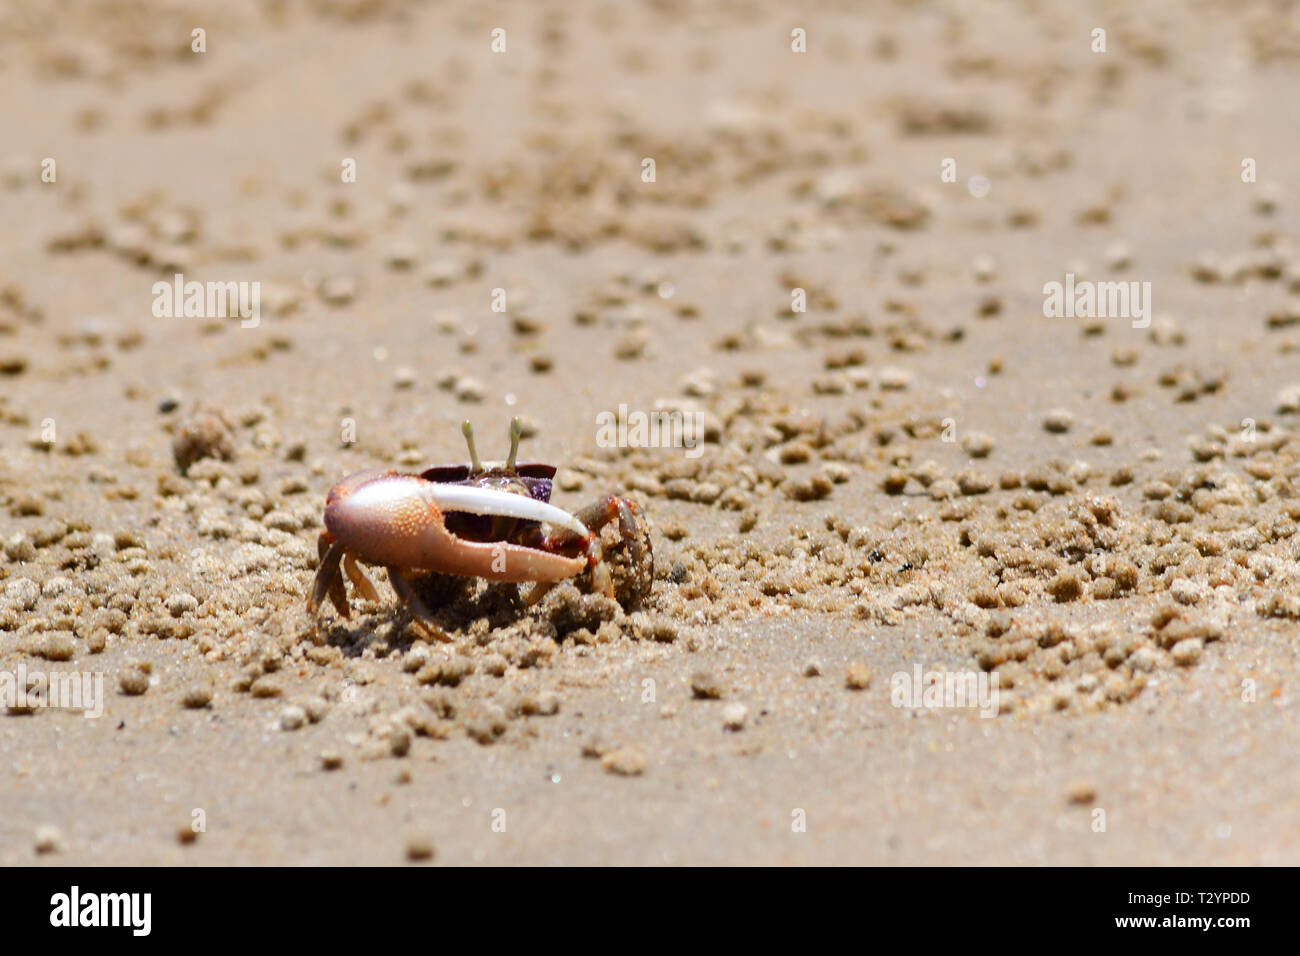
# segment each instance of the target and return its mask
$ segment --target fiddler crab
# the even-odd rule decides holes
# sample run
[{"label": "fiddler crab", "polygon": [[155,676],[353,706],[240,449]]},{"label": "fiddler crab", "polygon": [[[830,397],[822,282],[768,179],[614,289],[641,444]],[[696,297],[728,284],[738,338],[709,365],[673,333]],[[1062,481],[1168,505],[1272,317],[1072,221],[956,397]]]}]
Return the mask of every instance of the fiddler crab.
[{"label": "fiddler crab", "polygon": [[[621,497],[606,496],[572,514],[549,503],[556,466],[536,463],[515,463],[522,431],[518,417],[510,423],[510,455],[504,463],[481,463],[476,450],[470,421],[462,424],[471,464],[434,466],[416,474],[380,469],[361,470],[343,479],[328,492],[324,516],[325,529],[318,538],[320,561],[307,607],[313,619],[327,595],[342,617],[351,617],[342,574],[366,600],[379,602],[379,594],[357,562],[385,567],[397,596],[425,629],[442,636],[410,581],[433,572],[507,582],[534,583],[524,602],[535,605],[555,583],[582,575],[591,590],[638,604],[648,594],[653,580],[653,559],[639,504]],[[621,576],[622,593],[617,595],[601,539],[601,531],[616,521],[620,548],[627,550],[629,572]]]}]

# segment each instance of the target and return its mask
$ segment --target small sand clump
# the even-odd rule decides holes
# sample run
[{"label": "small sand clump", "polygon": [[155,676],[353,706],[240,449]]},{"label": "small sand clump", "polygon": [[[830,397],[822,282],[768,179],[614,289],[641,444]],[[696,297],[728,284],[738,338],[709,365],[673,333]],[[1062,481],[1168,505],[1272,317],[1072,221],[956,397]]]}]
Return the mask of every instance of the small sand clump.
[{"label": "small sand clump", "polygon": [[634,748],[624,747],[605,753],[601,759],[601,766],[606,772],[620,776],[638,776],[644,773],[648,765],[648,760],[644,753]]}]

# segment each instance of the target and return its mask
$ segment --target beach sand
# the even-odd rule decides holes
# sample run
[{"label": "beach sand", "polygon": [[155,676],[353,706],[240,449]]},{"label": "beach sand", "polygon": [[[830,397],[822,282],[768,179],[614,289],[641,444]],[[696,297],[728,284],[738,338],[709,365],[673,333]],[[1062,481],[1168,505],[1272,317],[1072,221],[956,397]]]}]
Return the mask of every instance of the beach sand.
[{"label": "beach sand", "polygon": [[[825,4],[798,10],[776,2],[422,3],[387,0],[22,4],[0,11],[0,676],[71,673],[102,680],[101,715],[0,699],[0,864],[1294,864],[1300,861],[1300,670],[1300,252],[1293,189],[1300,101],[1300,20],[1269,4]],[[460,423],[471,418],[483,457],[502,458],[512,415],[526,427],[521,457],[558,466],[553,502],[571,511],[609,493],[637,500],[652,531],[655,587],[639,610],[563,585],[530,610],[504,586],[424,584],[447,641],[419,629],[375,568],[381,601],[307,615],[326,491],[348,472],[466,461]],[[258,311],[169,308],[164,290],[182,282],[256,283]],[[618,411],[696,427],[613,442],[599,424]],[[1101,292],[1088,314],[1049,315],[1050,283]],[[926,697],[924,687],[988,689],[996,698]]]}]

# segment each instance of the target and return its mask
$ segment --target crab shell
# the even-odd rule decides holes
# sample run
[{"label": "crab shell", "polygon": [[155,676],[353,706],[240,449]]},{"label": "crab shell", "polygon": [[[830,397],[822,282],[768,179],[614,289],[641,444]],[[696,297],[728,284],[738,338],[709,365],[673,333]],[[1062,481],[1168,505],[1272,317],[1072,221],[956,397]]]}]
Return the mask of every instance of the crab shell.
[{"label": "crab shell", "polygon": [[481,486],[512,485],[525,487],[531,496],[542,501],[549,501],[557,468],[551,465],[536,463],[523,463],[510,470],[503,467],[490,467],[476,474],[467,464],[433,466],[420,473],[420,477],[436,483],[473,484]]},{"label": "crab shell", "polygon": [[381,470],[362,471],[349,476],[329,491],[323,520],[329,533],[363,561],[373,564],[477,577],[506,582],[558,581],[575,576],[587,568],[587,556],[570,556],[504,541],[473,541],[456,535],[447,529],[446,516],[450,512],[546,523],[572,532],[578,542],[589,540],[590,532],[575,516],[548,503],[551,481],[538,475],[535,480],[546,487],[530,487],[528,496],[485,486],[472,479],[437,480],[450,473],[460,474],[456,466],[431,469],[420,475]]}]

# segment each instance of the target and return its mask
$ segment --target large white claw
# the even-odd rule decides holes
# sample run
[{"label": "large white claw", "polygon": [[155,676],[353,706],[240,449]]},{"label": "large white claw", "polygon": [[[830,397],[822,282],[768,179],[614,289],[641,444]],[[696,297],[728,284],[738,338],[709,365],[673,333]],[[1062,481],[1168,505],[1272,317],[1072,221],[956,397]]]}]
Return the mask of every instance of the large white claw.
[{"label": "large white claw", "polygon": [[528,496],[482,487],[436,483],[426,483],[421,490],[440,510],[472,513],[478,515],[510,517],[543,522],[566,528],[585,538],[589,531],[576,517],[557,507]]}]

